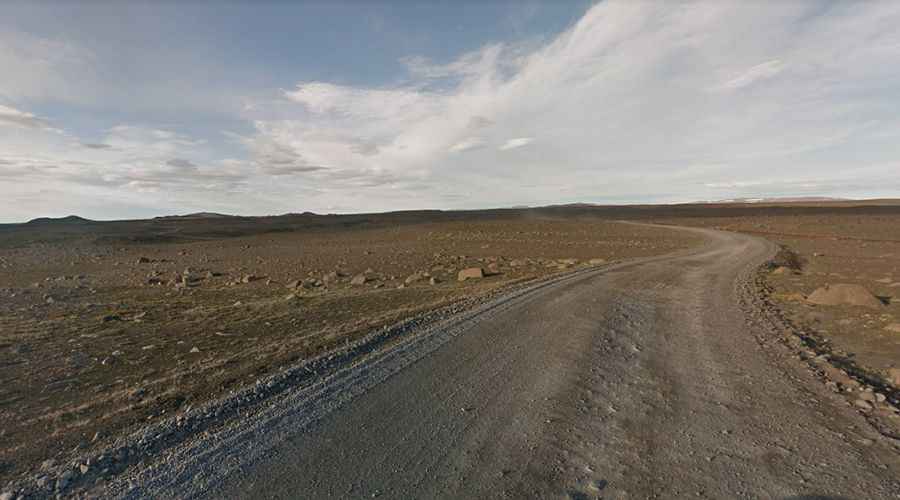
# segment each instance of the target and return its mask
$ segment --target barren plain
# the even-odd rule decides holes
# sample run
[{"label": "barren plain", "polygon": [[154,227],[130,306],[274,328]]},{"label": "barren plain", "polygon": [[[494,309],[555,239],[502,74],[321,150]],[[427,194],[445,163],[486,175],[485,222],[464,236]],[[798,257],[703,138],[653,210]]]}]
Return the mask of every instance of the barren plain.
[{"label": "barren plain", "polygon": [[[500,288],[593,264],[666,253],[692,245],[695,239],[681,233],[621,224],[594,218],[570,218],[547,214],[469,214],[459,220],[425,214],[372,217],[368,219],[304,215],[284,218],[265,228],[258,220],[205,217],[112,223],[42,221],[0,230],[0,347],[3,353],[0,369],[0,478],[6,479],[38,467],[43,461],[63,460],[68,453],[100,446],[124,431],[166,417],[242,387],[275,370],[353,341],[367,333],[428,310],[489,293]],[[459,270],[478,267],[489,276],[458,282]]]},{"label": "barren plain", "polygon": [[[861,401],[854,409],[867,414],[881,412],[895,422],[900,372],[900,301],[893,299],[900,287],[900,204],[883,201],[859,204],[837,203],[771,205],[744,204],[607,207],[577,205],[528,209],[451,212],[428,211],[344,216],[301,214],[259,218],[228,217],[209,214],[138,221],[94,222],[76,218],[37,220],[27,224],[0,226],[0,420],[0,484],[21,485],[26,477],[44,491],[65,491],[66,484],[81,477],[99,484],[148,456],[121,460],[118,468],[72,460],[109,448],[123,436],[188,413],[204,404],[252,387],[276,373],[335,352],[373,333],[441,308],[471,309],[479,301],[556,277],[696,248],[709,239],[690,231],[624,223],[638,221],[735,231],[768,239],[784,247],[775,260],[760,269],[764,295],[804,341],[796,356],[838,368],[845,378],[829,387]],[[809,300],[815,289],[838,284],[862,285],[878,303],[868,306],[814,304]],[[662,294],[680,283],[671,269],[660,268],[657,286],[648,276],[646,294]],[[683,319],[696,297],[665,296],[671,316]],[[669,364],[663,344],[647,350],[658,363]],[[603,289],[613,305],[618,300],[615,289]],[[633,295],[639,282],[621,283]],[[685,267],[682,271],[700,286],[701,281]],[[670,261],[690,266],[693,257]],[[763,405],[781,412],[776,401]],[[715,295],[697,288],[697,297]],[[680,375],[688,367],[669,367]]]}]

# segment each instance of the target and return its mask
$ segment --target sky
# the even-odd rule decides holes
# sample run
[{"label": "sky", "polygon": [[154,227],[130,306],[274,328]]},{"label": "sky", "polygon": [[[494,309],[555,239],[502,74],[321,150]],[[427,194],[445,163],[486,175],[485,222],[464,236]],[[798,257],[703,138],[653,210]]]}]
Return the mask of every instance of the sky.
[{"label": "sky", "polygon": [[251,216],[293,212],[342,213],[434,208],[461,209],[565,203],[661,203],[777,196],[900,197],[900,2],[794,1],[728,1],[414,2],[410,0],[351,2],[22,2],[4,1],[0,18],[0,223],[73,214],[96,219],[119,219],[207,211]]}]

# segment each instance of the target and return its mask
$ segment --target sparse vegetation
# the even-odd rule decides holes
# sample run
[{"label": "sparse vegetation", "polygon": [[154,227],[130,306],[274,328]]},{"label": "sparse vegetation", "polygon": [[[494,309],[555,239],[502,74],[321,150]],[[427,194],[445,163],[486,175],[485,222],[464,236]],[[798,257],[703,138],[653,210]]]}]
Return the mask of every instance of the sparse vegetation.
[{"label": "sparse vegetation", "polygon": [[775,269],[779,267],[787,268],[796,271],[802,271],[805,264],[804,259],[794,251],[785,245],[780,245],[779,251],[777,253],[767,264],[768,269]]}]

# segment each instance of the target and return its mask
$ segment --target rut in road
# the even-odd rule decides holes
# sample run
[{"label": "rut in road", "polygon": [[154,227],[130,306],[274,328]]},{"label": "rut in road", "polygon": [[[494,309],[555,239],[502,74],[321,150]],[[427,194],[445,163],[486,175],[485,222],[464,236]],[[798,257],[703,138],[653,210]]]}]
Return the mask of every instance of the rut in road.
[{"label": "rut in road", "polygon": [[380,498],[662,498],[685,497],[734,498],[791,498],[805,495],[856,498],[898,498],[900,471],[897,452],[799,366],[767,357],[738,303],[736,286],[774,251],[769,242],[744,235],[692,229],[706,236],[708,244],[698,249],[582,273],[534,289],[411,340],[404,347],[345,370],[342,386],[326,383],[271,410],[281,416],[235,427],[229,435],[189,446],[169,460],[134,477],[130,487],[114,486],[108,492],[123,496],[158,495],[260,498]]}]

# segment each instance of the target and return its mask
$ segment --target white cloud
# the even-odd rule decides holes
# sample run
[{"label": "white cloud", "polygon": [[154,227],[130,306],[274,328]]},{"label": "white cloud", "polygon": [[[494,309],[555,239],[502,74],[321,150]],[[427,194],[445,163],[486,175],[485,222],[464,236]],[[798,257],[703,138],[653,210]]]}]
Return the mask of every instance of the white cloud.
[{"label": "white cloud", "polygon": [[723,83],[721,87],[725,89],[737,89],[746,87],[759,81],[771,78],[781,73],[786,65],[781,61],[776,59],[753,66],[738,76]]},{"label": "white cloud", "polygon": [[[405,58],[410,78],[398,86],[366,87],[307,81],[285,96],[303,106],[293,118],[258,122],[252,141],[271,141],[329,170],[303,180],[346,207],[350,198],[362,209],[412,208],[416,206],[460,206],[556,202],[563,192],[568,200],[660,201],[704,198],[706,191],[774,189],[768,179],[790,171],[796,187],[827,174],[840,178],[850,170],[900,154],[900,147],[878,131],[896,128],[900,120],[886,111],[900,96],[900,68],[891,62],[900,58],[900,33],[888,28],[900,20],[900,6],[893,4],[838,5],[824,12],[813,3],[772,3],[761,6],[727,1],[672,3],[609,1],[596,4],[569,30],[529,53],[516,45],[491,44],[447,63],[435,63],[423,57]],[[341,173],[390,181],[368,183],[366,192],[345,184]],[[402,207],[395,207],[397,188],[416,192]],[[378,145],[377,150],[364,157],[353,148],[361,141]],[[502,154],[527,144],[527,156]],[[840,190],[837,182],[816,184],[823,189]],[[865,159],[858,156],[861,145],[867,144]],[[738,184],[730,183],[735,176],[746,178]],[[684,165],[717,165],[691,169]]]},{"label": "white cloud", "polygon": [[0,98],[15,99],[20,98],[66,100],[82,102],[87,98],[94,96],[100,83],[96,78],[96,60],[93,52],[67,41],[50,38],[44,38],[21,32],[4,31],[0,28],[0,68],[4,68],[4,74],[0,81]]},{"label": "white cloud", "polygon": [[455,144],[448,149],[448,151],[456,153],[463,152],[469,150],[478,148],[484,146],[484,142],[481,138],[477,137],[469,137]]},{"label": "white cloud", "polygon": [[49,121],[38,117],[31,113],[21,111],[4,105],[0,105],[0,126],[13,126],[31,129],[50,129]]},{"label": "white cloud", "polygon": [[519,138],[513,138],[508,140],[500,146],[499,150],[503,151],[515,149],[525,146],[533,142],[535,139],[528,137],[521,137]]},{"label": "white cloud", "polygon": [[[819,189],[819,194],[848,195],[900,190],[894,159],[900,156],[900,118],[893,111],[900,97],[900,4],[895,2],[837,3],[824,10],[817,2],[639,2],[612,0],[595,4],[572,27],[539,47],[497,42],[444,62],[417,55],[403,59],[408,73],[381,84],[355,85],[307,80],[284,92],[268,89],[233,98],[230,105],[253,117],[246,131],[231,136],[227,155],[211,144],[164,127],[115,126],[99,140],[43,130],[47,123],[21,109],[35,109],[21,103],[68,92],[59,83],[72,75],[87,83],[99,58],[68,43],[46,46],[40,54],[21,43],[0,47],[0,67],[11,60],[28,74],[0,81],[6,124],[0,138],[0,174],[1,182],[35,182],[89,186],[109,196],[160,207],[207,206],[197,208],[250,213],[344,208],[353,211],[435,207],[447,208],[585,201],[677,201],[740,196],[790,194],[790,190]],[[205,90],[201,84],[183,97],[157,81],[172,108]],[[157,188],[159,200],[133,194]],[[63,197],[52,202],[77,206]]]}]

